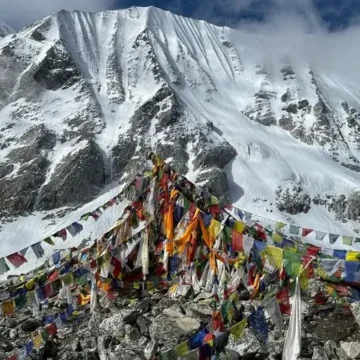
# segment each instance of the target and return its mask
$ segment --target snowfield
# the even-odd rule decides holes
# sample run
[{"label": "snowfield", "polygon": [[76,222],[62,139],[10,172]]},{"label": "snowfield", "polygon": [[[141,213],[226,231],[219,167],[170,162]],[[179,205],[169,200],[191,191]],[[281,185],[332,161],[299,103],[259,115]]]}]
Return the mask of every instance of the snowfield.
[{"label": "snowfield", "polygon": [[[238,155],[225,167],[233,204],[243,210],[256,214],[263,224],[279,221],[329,233],[359,237],[355,230],[360,230],[359,221],[340,222],[325,206],[311,204],[310,212],[293,215],[279,211],[276,205],[276,191],[279,186],[285,190],[298,186],[311,197],[348,195],[360,189],[360,173],[344,167],[341,162],[360,161],[360,133],[349,127],[343,103],[347,103],[349,107],[360,111],[360,74],[346,74],[306,59],[299,59],[297,53],[285,60],[264,55],[262,43],[266,42],[266,37],[245,32],[217,27],[207,23],[174,15],[169,12],[150,7],[104,12],[94,14],[78,12],[70,13],[63,11],[22,30],[16,35],[18,44],[14,50],[20,56],[31,59],[28,64],[30,69],[34,62],[42,62],[51,47],[60,40],[62,50],[74,60],[96,99],[101,114],[93,119],[97,131],[96,142],[105,154],[111,156],[111,150],[120,136],[130,129],[129,120],[141,103],[151,99],[162,85],[155,80],[151,69],[157,64],[162,78],[175,92],[187,117],[185,125],[190,128],[205,127],[209,121],[215,126],[210,138],[215,143],[225,138],[236,150]],[[2,225],[0,236],[0,256],[5,256],[31,245],[78,220],[83,213],[93,210],[118,194],[120,187],[112,177],[112,166],[108,166],[113,185],[103,190],[98,198],[60,219],[42,220],[50,211],[35,211],[30,215]],[[87,111],[89,96],[78,102],[74,100],[81,90],[75,85],[66,89],[49,90],[40,94],[32,119],[18,119],[15,127],[3,134],[18,139],[35,124],[43,124],[59,136],[67,126],[64,119],[81,110]],[[82,233],[64,242],[58,241],[55,249],[77,246],[84,238],[94,239],[106,231],[119,216],[125,203],[106,210],[98,221],[88,220]],[[46,176],[45,185],[52,179],[56,167],[67,154],[79,151],[86,145],[75,138],[62,143],[58,141],[48,157],[51,164]],[[313,110],[320,98],[331,112],[331,123],[314,128],[319,118]],[[199,151],[195,142],[188,142],[188,179],[195,181],[198,173],[192,162]],[[290,118],[292,126],[300,129],[314,140],[307,143],[279,125],[280,118]],[[0,129],[9,124],[15,104],[10,102],[0,108]],[[286,112],[283,107],[304,100],[308,100],[308,111]],[[320,243],[309,235],[309,242],[331,248],[349,248],[342,244],[341,238],[333,245],[326,238]],[[154,121],[150,129],[149,142],[166,141],[161,132],[157,134]],[[38,264],[30,249],[27,254],[29,262],[15,272],[26,271]],[[146,29],[151,43],[140,43],[140,52],[132,45]],[[41,29],[46,22],[45,39],[36,42],[30,35],[37,29]],[[0,162],[5,162],[8,154],[20,144],[15,143],[0,152]],[[2,49],[12,44],[11,36],[0,39],[0,60]],[[21,77],[11,92],[10,99],[21,89]],[[259,119],[274,118],[276,122],[267,127]],[[16,107],[20,109],[25,99],[21,96],[16,101]],[[46,256],[50,255],[54,248],[45,244]],[[115,63],[119,71],[109,72],[109,65]],[[292,66],[289,75],[284,75],[284,66]],[[289,93],[289,101],[283,102],[282,95]],[[360,249],[360,244],[353,244],[354,248]],[[153,59],[147,57],[150,52],[154,55]],[[121,95],[123,100],[114,102]],[[354,119],[360,127],[360,119]],[[24,77],[29,69],[24,69]]]}]

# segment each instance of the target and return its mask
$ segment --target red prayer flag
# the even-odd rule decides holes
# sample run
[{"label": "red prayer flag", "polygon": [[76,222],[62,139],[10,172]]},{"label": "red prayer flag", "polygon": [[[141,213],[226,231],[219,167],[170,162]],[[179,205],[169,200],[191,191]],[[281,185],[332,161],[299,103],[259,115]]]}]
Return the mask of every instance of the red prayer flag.
[{"label": "red prayer flag", "polygon": [[304,268],[307,267],[307,274],[308,278],[313,278],[314,276],[314,272],[312,264],[307,265],[309,264],[308,263],[313,260],[312,256],[310,256],[304,255],[306,256],[302,256],[302,260]]},{"label": "red prayer flag", "polygon": [[243,250],[243,234],[240,233],[233,230],[232,233],[232,247],[233,251],[240,252],[244,251]]},{"label": "red prayer flag", "polygon": [[48,281],[50,282],[53,282],[59,278],[59,274],[57,270],[53,271],[48,277]]},{"label": "red prayer flag", "polygon": [[112,272],[113,276],[116,278],[118,278],[121,273],[121,263],[117,258],[113,257],[111,259],[111,264],[114,268]]},{"label": "red prayer flag", "polygon": [[282,314],[292,315],[291,314],[291,307],[289,298],[289,294],[287,288],[283,288],[282,290],[277,293],[276,297],[279,303],[279,306]]},{"label": "red prayer flag", "polygon": [[44,289],[45,297],[48,298],[51,296],[51,284],[49,283],[50,284],[46,284],[44,287]]},{"label": "red prayer flag", "polygon": [[52,324],[50,324],[46,326],[46,331],[47,329],[48,334],[52,335],[56,335],[58,331],[56,326],[53,322]]},{"label": "red prayer flag", "polygon": [[307,255],[310,256],[315,256],[319,253],[321,249],[318,247],[311,245],[307,248]]},{"label": "red prayer flag", "polygon": [[302,230],[302,236],[305,237],[313,231],[312,229],[304,228]]},{"label": "red prayer flag", "polygon": [[17,268],[21,266],[22,265],[27,262],[26,258],[18,253],[15,253],[8,256],[7,257],[7,258],[12,265]]}]

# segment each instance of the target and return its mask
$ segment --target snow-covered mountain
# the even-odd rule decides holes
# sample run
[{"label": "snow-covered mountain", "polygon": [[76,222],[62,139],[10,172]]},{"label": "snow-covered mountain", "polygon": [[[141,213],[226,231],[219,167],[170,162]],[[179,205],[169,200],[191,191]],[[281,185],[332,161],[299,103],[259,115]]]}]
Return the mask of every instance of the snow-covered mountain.
[{"label": "snow-covered mountain", "polygon": [[[146,165],[146,152],[153,150],[172,161],[177,170],[215,194],[233,202],[241,208],[272,219],[289,221],[322,231],[352,235],[360,226],[360,82],[303,62],[286,60],[274,67],[257,49],[258,36],[174,15],[151,7],[102,12],[96,14],[62,11],[25,28],[12,37],[4,37],[0,42],[0,209],[2,220],[0,255],[6,255],[39,240],[73,218],[74,210],[78,213],[114,196],[119,185]],[[104,228],[117,217],[115,213],[106,218]]]},{"label": "snow-covered mountain", "polygon": [[0,38],[1,38],[7,35],[11,34],[15,32],[11,27],[4,22],[0,20]]}]

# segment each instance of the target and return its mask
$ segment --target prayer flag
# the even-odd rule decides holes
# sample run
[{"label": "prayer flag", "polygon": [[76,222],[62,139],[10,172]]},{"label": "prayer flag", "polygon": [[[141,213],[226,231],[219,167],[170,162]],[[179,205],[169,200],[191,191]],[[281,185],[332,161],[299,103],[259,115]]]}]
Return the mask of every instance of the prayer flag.
[{"label": "prayer flag", "polygon": [[2,303],[2,310],[3,316],[10,316],[14,313],[15,309],[15,304],[13,300],[11,299],[12,300],[8,300]]},{"label": "prayer flag", "polygon": [[312,229],[304,228],[302,230],[302,237],[306,237],[308,235],[313,231]]},{"label": "prayer flag", "polygon": [[241,339],[241,337],[242,337],[247,324],[247,318],[243,319],[243,320],[232,327],[231,327],[229,331],[232,336],[233,334],[234,339],[237,340]]},{"label": "prayer flag", "polygon": [[1,258],[0,261],[0,275],[2,275],[6,273],[6,272],[10,270],[10,269],[6,262],[4,258]]},{"label": "prayer flag", "polygon": [[234,230],[232,232],[232,250],[236,252],[241,252],[244,250],[243,245],[243,234],[238,232]]},{"label": "prayer flag", "polygon": [[34,253],[38,259],[42,257],[43,255],[44,257],[44,253],[45,253],[40,243],[37,243],[31,246],[31,247]]},{"label": "prayer flag", "polygon": [[348,236],[343,236],[343,244],[349,246],[353,245],[352,244],[353,238]]},{"label": "prayer flag", "polygon": [[242,233],[246,227],[246,225],[242,222],[236,220],[234,224],[233,230],[239,233]]},{"label": "prayer flag", "polygon": [[177,357],[180,357],[186,355],[189,351],[190,350],[189,348],[188,341],[184,341],[184,342],[180,344],[175,347],[175,353]]},{"label": "prayer flag", "polygon": [[23,257],[23,256],[18,253],[15,253],[8,256],[7,257],[7,258],[12,265],[17,268],[21,266],[22,265],[28,261]]},{"label": "prayer flag", "polygon": [[300,228],[296,226],[292,225],[290,225],[289,230],[290,234],[295,235],[299,235]]}]

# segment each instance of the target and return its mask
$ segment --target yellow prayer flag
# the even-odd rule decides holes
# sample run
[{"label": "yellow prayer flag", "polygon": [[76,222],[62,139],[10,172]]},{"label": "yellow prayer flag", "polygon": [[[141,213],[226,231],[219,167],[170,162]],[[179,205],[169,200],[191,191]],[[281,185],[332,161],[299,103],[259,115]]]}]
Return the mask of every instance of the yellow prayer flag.
[{"label": "yellow prayer flag", "polygon": [[34,288],[36,280],[37,279],[33,278],[32,279],[28,281],[25,285],[28,290],[30,290]]},{"label": "yellow prayer flag", "polygon": [[233,336],[235,340],[239,340],[242,336],[244,332],[245,328],[247,324],[247,318],[243,319],[243,320],[232,327],[230,329],[230,334],[233,335]]},{"label": "yellow prayer flag", "polygon": [[234,310],[233,306],[229,306],[227,310],[227,319],[231,322],[233,318],[234,314]]},{"label": "yellow prayer flag", "polygon": [[170,294],[174,294],[176,291],[178,287],[178,284],[174,284],[176,285],[171,286],[169,290]]},{"label": "yellow prayer flag", "polygon": [[280,230],[286,226],[286,224],[282,222],[276,222],[276,229],[279,230]]},{"label": "yellow prayer flag", "polygon": [[269,263],[273,266],[278,269],[280,269],[282,268],[283,260],[283,250],[280,248],[273,246],[267,246],[264,252],[268,257]]},{"label": "yellow prayer flag", "polygon": [[13,300],[7,300],[9,301],[5,301],[2,305],[3,316],[10,316],[14,313],[15,309],[15,304]]},{"label": "yellow prayer flag", "polygon": [[235,221],[234,225],[233,230],[239,233],[242,233],[246,227],[247,226],[243,223],[239,221]]},{"label": "yellow prayer flag", "polygon": [[39,349],[41,346],[43,342],[42,338],[40,334],[36,334],[36,332],[32,339],[34,348],[37,349]]},{"label": "yellow prayer flag", "polygon": [[229,297],[229,301],[230,301],[236,304],[239,300],[239,295],[237,291],[234,291]]},{"label": "yellow prayer flag", "polygon": [[135,289],[140,289],[140,284],[137,282],[136,282],[133,284],[134,288]]},{"label": "yellow prayer flag", "polygon": [[356,251],[353,251],[351,250],[347,252],[346,257],[346,261],[360,261],[360,252]]},{"label": "yellow prayer flag", "polygon": [[79,303],[80,305],[84,305],[88,304],[91,300],[91,296],[89,295],[84,295],[80,293],[79,296]]},{"label": "yellow prayer flag", "polygon": [[209,226],[209,229],[208,229],[211,241],[214,241],[219,234],[221,229],[221,222],[218,221],[214,219],[212,219]]},{"label": "yellow prayer flag", "polygon": [[309,279],[308,276],[308,269],[304,270],[303,265],[301,265],[300,268],[300,276],[299,278],[300,282],[300,286],[303,291],[307,290],[308,286]]},{"label": "yellow prayer flag", "polygon": [[315,272],[317,275],[324,279],[326,279],[327,275],[327,274],[324,270],[324,269],[320,267],[316,269]]},{"label": "yellow prayer flag", "polygon": [[275,242],[280,243],[283,241],[283,237],[279,234],[274,232],[272,235],[272,238]]},{"label": "yellow prayer flag", "polygon": [[155,289],[154,286],[154,285],[151,281],[147,281],[149,282],[146,282],[146,287],[147,291],[151,294],[153,294]]},{"label": "yellow prayer flag", "polygon": [[180,344],[175,347],[175,353],[177,357],[180,357],[186,355],[189,351],[189,349],[188,342],[186,341]]}]

